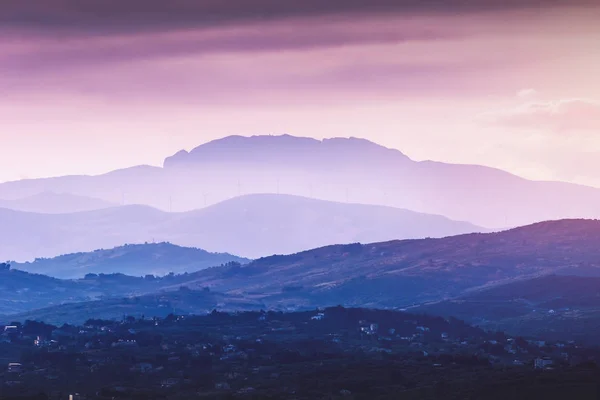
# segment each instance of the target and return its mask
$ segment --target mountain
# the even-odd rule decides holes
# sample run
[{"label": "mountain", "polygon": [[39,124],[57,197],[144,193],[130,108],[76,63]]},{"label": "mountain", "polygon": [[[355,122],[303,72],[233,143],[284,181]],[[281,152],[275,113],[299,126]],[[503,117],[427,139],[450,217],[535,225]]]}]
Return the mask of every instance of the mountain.
[{"label": "mountain", "polygon": [[600,276],[600,222],[595,220],[562,220],[540,223],[496,233],[462,235],[437,239],[406,240],[362,245],[356,244],[330,246],[286,256],[276,256],[259,259],[247,265],[208,269],[192,275],[188,284],[192,287],[208,287],[212,290],[234,294],[250,293],[266,302],[276,302],[294,307],[307,307],[336,304],[399,308],[461,296],[471,291],[516,280],[558,273],[582,276]]},{"label": "mountain", "polygon": [[[573,288],[582,287],[583,301],[595,301],[596,285],[581,280],[560,282],[553,286],[543,280],[530,299],[518,293],[529,293],[528,285],[523,289],[518,285],[527,280],[554,275],[582,277],[590,282],[600,279],[600,220],[562,220],[539,223],[497,233],[468,234],[435,239],[418,239],[366,244],[333,245],[289,255],[279,255],[258,259],[244,265],[237,264],[208,268],[195,272],[157,278],[137,278],[119,274],[90,276],[76,280],[59,280],[18,271],[4,271],[0,279],[0,314],[27,312],[48,305],[61,306],[65,303],[101,301],[92,305],[94,309],[102,309],[102,301],[121,296],[131,297],[161,292],[177,292],[184,286],[193,291],[207,290],[280,310],[294,310],[336,305],[378,308],[407,309],[417,312],[448,300],[469,298],[480,293],[492,293],[496,286],[500,297],[499,306],[510,308],[506,299],[525,298],[537,307],[569,307],[563,302],[552,303],[564,293],[576,293]],[[493,313],[497,307],[490,304],[489,310],[481,311]],[[521,313],[507,315],[519,318]],[[573,302],[573,306],[584,304]]]},{"label": "mountain", "polygon": [[[271,166],[276,165],[285,165],[323,171],[333,165],[337,165],[340,170],[350,169],[355,171],[380,167],[393,167],[403,163],[412,162],[407,156],[396,150],[386,148],[364,139],[352,138],[338,138],[319,140],[309,138],[295,137],[288,135],[280,136],[231,136],[210,142],[195,148],[191,152],[181,151],[174,155],[165,159],[164,168],[175,168],[200,165],[211,163],[219,164],[224,163],[230,164],[259,165]],[[376,163],[361,165],[361,159],[373,161]]]},{"label": "mountain", "polygon": [[210,253],[202,249],[181,247],[168,243],[149,243],[126,245],[108,249],[101,249],[91,252],[62,255],[54,258],[39,258],[30,263],[13,263],[13,268],[33,273],[43,274],[65,279],[72,279],[81,278],[90,273],[97,274],[101,273],[108,274],[119,273],[134,276],[143,276],[148,274],[159,275],[165,275],[172,272],[177,274],[196,271],[206,268],[217,266],[231,262],[246,263],[250,260],[224,253]]},{"label": "mountain", "polygon": [[390,207],[330,202],[289,195],[256,194],[238,197],[200,210],[181,214],[159,228],[165,238],[172,242],[190,246],[198,243],[214,251],[229,251],[253,258],[275,254],[287,254],[335,243],[372,242],[403,238],[443,237],[462,233],[483,231],[484,229],[465,222],[452,221],[442,216],[430,215]]},{"label": "mountain", "polygon": [[97,176],[72,176],[11,182],[0,185],[0,198],[19,198],[50,190],[89,196],[112,202],[149,205],[164,210],[189,211],[207,204],[214,204],[241,194],[264,193],[278,193],[307,196],[330,201],[384,205],[444,216],[454,220],[471,222],[477,225],[495,229],[523,225],[546,220],[570,218],[600,218],[600,189],[567,183],[530,181],[497,169],[474,165],[459,165],[428,161],[414,161],[398,150],[389,149],[363,139],[339,138],[320,140],[283,135],[279,136],[231,136],[204,144],[188,152],[182,151],[165,159],[163,167],[138,166]]},{"label": "mountain", "polygon": [[460,318],[487,329],[502,330],[515,334],[542,337],[552,340],[574,340],[600,345],[600,340],[596,334],[600,326],[600,277],[551,275],[504,284],[467,294],[458,298],[417,307],[410,311]]},{"label": "mountain", "polygon": [[116,206],[117,204],[89,197],[75,195],[67,193],[57,193],[46,191],[22,198],[11,200],[4,200],[0,199],[0,208],[5,208],[20,211],[53,214],[69,213],[86,211],[102,209]]},{"label": "mountain", "polygon": [[469,223],[452,221],[442,216],[428,215],[389,207],[329,202],[286,195],[246,195],[198,210],[182,213],[168,213],[145,206],[125,206],[87,212],[56,215],[26,213],[0,209],[0,218],[3,228],[0,238],[0,255],[19,261],[68,253],[90,251],[100,248],[110,248],[127,243],[143,243],[149,241],[168,242],[183,246],[203,248],[213,252],[231,252],[245,257],[254,258],[277,253],[292,253],[328,244],[361,241],[370,242],[403,238],[438,237],[484,230]]}]

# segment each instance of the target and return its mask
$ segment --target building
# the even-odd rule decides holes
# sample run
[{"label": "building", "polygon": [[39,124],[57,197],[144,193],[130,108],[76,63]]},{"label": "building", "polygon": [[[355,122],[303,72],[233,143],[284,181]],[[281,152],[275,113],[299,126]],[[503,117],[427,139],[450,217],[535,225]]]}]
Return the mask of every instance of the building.
[{"label": "building", "polygon": [[18,331],[18,327],[16,326],[12,326],[12,325],[10,326],[5,326],[4,328],[4,332],[10,333],[12,332],[16,332]]},{"label": "building", "polygon": [[127,347],[131,348],[132,347],[138,347],[137,341],[133,340],[119,340],[118,342],[112,343],[112,347],[118,347],[122,348]]},{"label": "building", "polygon": [[9,363],[8,366],[8,372],[11,373],[18,373],[22,372],[22,364],[18,363]]},{"label": "building", "polygon": [[551,359],[547,358],[536,358],[534,362],[534,368],[537,369],[544,369],[548,368],[553,365],[553,361]]},{"label": "building", "polygon": [[152,364],[148,363],[139,363],[137,364],[131,368],[131,371],[142,373],[146,373],[152,371],[153,367]]},{"label": "building", "polygon": [[324,313],[318,313],[318,314],[312,317],[311,316],[311,320],[320,320],[324,319],[325,315]]},{"label": "building", "polygon": [[178,378],[170,378],[161,381],[161,387],[165,388],[169,388],[178,385],[180,381]]}]

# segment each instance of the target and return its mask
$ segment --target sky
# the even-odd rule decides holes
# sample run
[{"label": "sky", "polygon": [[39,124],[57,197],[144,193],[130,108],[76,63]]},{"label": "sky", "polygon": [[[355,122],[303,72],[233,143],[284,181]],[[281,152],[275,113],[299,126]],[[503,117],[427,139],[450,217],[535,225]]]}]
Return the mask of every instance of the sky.
[{"label": "sky", "polygon": [[0,181],[71,174],[95,174],[138,164],[161,165],[165,157],[227,135],[286,134],[318,138],[359,136],[401,151],[413,159],[489,165],[532,179],[569,181],[600,187],[600,6],[591,1],[409,0],[306,0],[301,2],[289,0],[126,0],[3,0],[0,21],[0,140],[4,151],[0,161]]}]

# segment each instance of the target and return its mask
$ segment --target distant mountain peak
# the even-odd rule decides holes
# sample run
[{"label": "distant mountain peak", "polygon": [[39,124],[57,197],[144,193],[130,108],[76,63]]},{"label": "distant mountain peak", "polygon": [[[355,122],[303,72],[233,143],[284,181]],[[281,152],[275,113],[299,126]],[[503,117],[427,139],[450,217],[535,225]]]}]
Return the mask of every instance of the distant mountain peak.
[{"label": "distant mountain peak", "polygon": [[337,137],[320,140],[283,134],[284,135],[258,135],[248,136],[234,135],[211,141],[201,145],[188,152],[184,150],[178,152],[164,161],[165,168],[193,164],[200,164],[204,162],[258,162],[262,163],[293,162],[308,163],[355,162],[356,157],[366,158],[368,162],[389,161],[406,161],[410,159],[400,151],[394,149],[390,149],[365,139],[353,137]]}]

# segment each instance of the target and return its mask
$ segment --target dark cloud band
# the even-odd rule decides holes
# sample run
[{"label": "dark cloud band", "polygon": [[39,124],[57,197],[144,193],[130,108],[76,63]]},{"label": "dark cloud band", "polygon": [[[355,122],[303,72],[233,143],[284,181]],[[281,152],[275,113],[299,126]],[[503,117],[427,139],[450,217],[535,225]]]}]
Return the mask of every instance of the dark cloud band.
[{"label": "dark cloud band", "polygon": [[517,10],[522,9],[535,9],[565,6],[571,7],[596,4],[594,0],[378,0],[174,0],[3,0],[0,15],[0,24],[5,27],[22,29],[61,30],[77,30],[102,33],[149,29],[154,30],[206,26],[249,21],[280,19],[298,17],[323,16],[341,14],[363,14],[389,12],[394,13],[413,12],[457,14],[468,12]]}]

